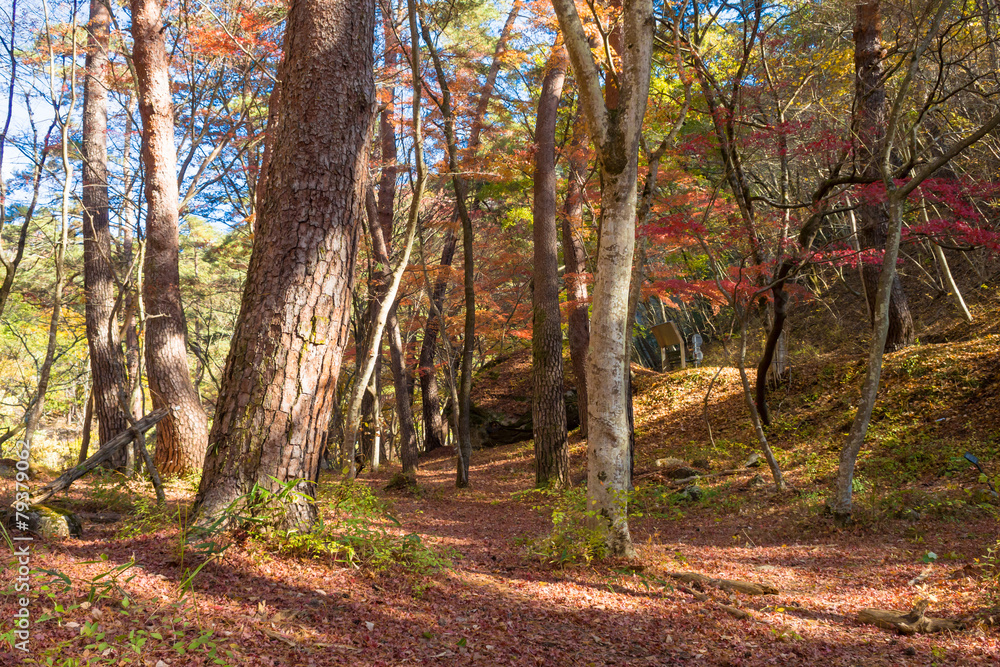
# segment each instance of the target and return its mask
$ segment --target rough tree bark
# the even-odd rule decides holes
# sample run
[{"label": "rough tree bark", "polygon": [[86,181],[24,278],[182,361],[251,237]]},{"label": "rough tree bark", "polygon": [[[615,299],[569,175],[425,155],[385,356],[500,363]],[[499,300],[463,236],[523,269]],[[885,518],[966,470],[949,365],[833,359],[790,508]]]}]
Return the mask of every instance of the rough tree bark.
[{"label": "rough tree bark", "polygon": [[535,129],[535,164],[533,178],[533,286],[532,365],[533,387],[532,414],[536,478],[536,487],[565,487],[570,485],[565,400],[563,392],[562,333],[560,316],[556,208],[555,137],[559,104],[569,62],[566,47],[557,42],[547,63],[538,105]]},{"label": "rough tree bark", "polygon": [[162,0],[131,0],[133,48],[133,60],[137,77],[138,104],[143,124],[141,159],[145,170],[146,224],[143,295],[147,317],[145,328],[145,361],[153,408],[170,407],[172,412],[157,426],[155,465],[163,476],[179,475],[200,469],[204,459],[207,440],[207,419],[190,376],[186,346],[186,325],[179,286],[178,194],[173,110],[162,14]]},{"label": "rough tree bark", "polygon": [[[84,250],[85,316],[93,385],[92,392],[100,446],[126,429],[129,425],[120,402],[126,386],[126,370],[117,323],[113,319],[115,299],[111,246],[107,170],[107,75],[110,14],[104,0],[91,0],[84,91],[82,158],[82,190]],[[109,460],[110,466],[120,470],[126,466],[127,452],[123,447]]]},{"label": "rough tree bark", "polygon": [[289,9],[281,70],[281,107],[242,302],[222,382],[203,475],[196,500],[200,522],[223,518],[226,508],[249,493],[256,484],[269,489],[291,480],[301,480],[296,488],[303,494],[290,497],[285,508],[285,524],[300,528],[310,527],[317,516],[311,500],[324,436],[335,398],[336,382],[349,332],[350,298],[368,176],[367,143],[374,114],[375,96],[373,72],[374,4],[360,0],[293,0]]},{"label": "rough tree bark", "polygon": [[[881,33],[881,0],[861,0],[856,7],[857,16],[854,33],[855,51],[855,104],[854,131],[859,169],[864,177],[881,180],[879,157],[884,151],[887,139],[887,108]],[[915,333],[906,296],[897,273],[891,287],[891,297],[885,352],[891,352],[913,344]],[[883,250],[888,243],[889,215],[885,202],[875,202],[862,198],[857,209],[860,226],[858,235],[862,250]],[[876,298],[881,270],[878,264],[866,263],[862,272],[873,328],[876,320]]]},{"label": "rough tree bark", "polygon": [[562,245],[565,270],[564,275],[568,303],[567,330],[571,361],[576,383],[581,437],[587,437],[587,393],[586,359],[590,336],[589,316],[587,303],[588,293],[585,277],[586,263],[582,232],[583,228],[584,183],[587,177],[587,145],[586,120],[578,110],[573,127],[573,133],[567,157],[567,186],[562,223]]},{"label": "rough tree bark", "polygon": [[607,546],[612,555],[634,555],[627,522],[628,454],[629,437],[626,413],[626,388],[624,384],[625,344],[628,293],[635,239],[639,139],[649,88],[654,19],[651,0],[627,0],[623,4],[623,34],[615,110],[610,112],[604,98],[597,66],[573,0],[552,0],[580,90],[580,99],[602,171],[602,211],[591,324],[591,346],[588,361],[588,509],[598,513],[598,526],[606,531]]}]

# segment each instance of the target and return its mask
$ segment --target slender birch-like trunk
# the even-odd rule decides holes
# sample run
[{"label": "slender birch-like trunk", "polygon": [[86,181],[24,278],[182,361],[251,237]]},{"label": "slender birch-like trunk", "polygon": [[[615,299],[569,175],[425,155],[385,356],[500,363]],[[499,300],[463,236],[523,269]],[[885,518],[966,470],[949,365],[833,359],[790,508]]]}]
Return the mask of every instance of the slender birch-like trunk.
[{"label": "slender birch-like trunk", "polygon": [[639,139],[649,91],[654,19],[651,0],[628,0],[623,3],[622,34],[616,105],[606,105],[596,62],[573,0],[552,0],[580,91],[580,98],[602,170],[602,207],[598,257],[592,298],[591,345],[588,360],[588,509],[596,513],[598,526],[604,530],[611,555],[634,555],[627,521],[628,457],[627,389],[624,384],[625,346],[629,287],[635,239]]}]

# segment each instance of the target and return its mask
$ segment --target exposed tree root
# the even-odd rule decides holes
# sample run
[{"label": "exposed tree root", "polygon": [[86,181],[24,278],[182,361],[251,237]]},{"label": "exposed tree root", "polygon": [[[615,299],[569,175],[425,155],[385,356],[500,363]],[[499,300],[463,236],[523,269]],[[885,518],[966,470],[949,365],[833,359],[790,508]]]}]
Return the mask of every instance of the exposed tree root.
[{"label": "exposed tree root", "polygon": [[729,591],[735,591],[750,595],[759,595],[778,594],[778,589],[768,584],[760,583],[760,584],[736,580],[718,579],[691,572],[667,572],[667,576],[686,583],[711,586]]},{"label": "exposed tree root", "polygon": [[860,623],[873,624],[886,629],[895,630],[902,634],[909,635],[920,633],[931,633],[935,632],[960,630],[964,628],[964,623],[949,620],[929,617],[923,615],[929,603],[927,599],[920,599],[909,613],[871,609],[863,609],[858,612],[857,619]]},{"label": "exposed tree root", "polygon": [[708,595],[684,586],[678,586],[678,590],[688,594],[702,602],[708,602],[717,606],[730,615],[740,620],[749,620],[754,617],[748,612],[731,605],[726,604],[714,599]]}]

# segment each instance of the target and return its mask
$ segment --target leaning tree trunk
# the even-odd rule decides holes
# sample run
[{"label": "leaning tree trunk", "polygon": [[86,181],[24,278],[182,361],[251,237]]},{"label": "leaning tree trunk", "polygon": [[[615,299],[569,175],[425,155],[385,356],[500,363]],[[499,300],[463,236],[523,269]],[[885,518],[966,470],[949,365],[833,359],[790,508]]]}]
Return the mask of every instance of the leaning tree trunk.
[{"label": "leaning tree trunk", "polygon": [[[315,480],[324,436],[335,401],[337,378],[349,332],[350,300],[360,225],[364,215],[368,163],[367,146],[375,105],[373,66],[374,5],[358,0],[293,0],[288,14],[281,74],[281,108],[243,298],[219,395],[204,472],[196,501],[201,522],[217,517],[256,485],[273,490],[289,480]],[[312,481],[301,481],[296,488],[305,495],[287,499],[285,524],[305,529],[315,521],[316,508],[308,498],[316,490]]]},{"label": "leaning tree trunk", "polygon": [[145,327],[145,352],[147,376],[154,410],[167,406],[172,411],[157,427],[155,464],[161,475],[180,475],[200,468],[204,459],[207,439],[207,419],[190,376],[186,348],[186,326],[179,283],[178,196],[172,99],[162,17],[162,0],[132,0],[133,59],[137,78],[139,108],[143,123],[142,160],[145,169],[146,223],[146,241],[143,296],[147,315]]},{"label": "leaning tree trunk", "polygon": [[595,514],[595,525],[603,532],[610,555],[634,555],[627,519],[628,465],[629,434],[626,412],[627,391],[624,382],[627,305],[635,238],[639,138],[649,90],[654,20],[651,0],[627,0],[623,3],[621,65],[619,69],[614,104],[606,103],[596,62],[574,3],[570,0],[552,0],[568,48],[583,107],[602,170],[602,205],[599,245],[594,286],[590,353],[588,357],[588,510]]},{"label": "leaning tree trunk", "polygon": [[[405,349],[396,312],[398,304],[393,304],[389,314],[387,330],[396,406],[399,427],[401,460],[404,474],[411,475],[415,473],[417,462],[417,447],[413,416],[410,382],[405,361]],[[394,221],[394,205],[398,170],[396,166],[397,154],[395,127],[395,90],[392,86],[385,88],[385,98],[379,124],[379,130],[383,165],[379,186],[377,206],[377,217],[386,255],[378,261],[388,268]],[[387,66],[395,66],[399,58],[400,47],[394,35],[391,13],[387,11],[383,17],[383,34],[387,44],[385,57]]]},{"label": "leaning tree trunk", "polygon": [[[419,358],[418,373],[420,378],[424,427],[425,451],[431,451],[444,445],[446,434],[445,424],[441,414],[440,393],[437,380],[435,362],[438,335],[442,326],[445,296],[450,276],[448,272],[442,272],[435,281],[430,300],[429,311]],[[483,86],[480,90],[475,113],[472,121],[467,150],[468,154],[474,158],[479,147],[483,125],[507,45],[522,4],[522,0],[515,0],[496,43],[492,60]],[[450,229],[445,235],[440,264],[442,268],[451,268],[457,244],[457,235]]]},{"label": "leaning tree trunk", "polygon": [[[127,401],[125,361],[119,337],[118,325],[113,316],[115,302],[110,230],[107,170],[107,75],[110,14],[104,0],[91,0],[86,65],[87,72],[84,89],[82,160],[82,188],[84,248],[85,316],[93,384],[93,404],[98,423],[99,442],[102,445],[129,427],[121,400]],[[109,461],[110,466],[120,470],[126,466],[127,452],[122,448]]]},{"label": "leaning tree trunk", "polygon": [[[856,153],[862,175],[877,181],[882,181],[878,161],[886,142],[887,107],[881,36],[880,0],[861,0],[857,5],[857,15],[854,33],[856,86],[855,119]],[[896,273],[891,288],[888,316],[888,330],[885,347],[887,353],[913,344],[915,334],[907,299]],[[863,199],[858,203],[859,239],[862,250],[881,251],[886,247],[889,224],[889,216],[885,202],[874,202]],[[872,326],[876,319],[876,298],[881,270],[878,263],[865,263],[862,272]]]},{"label": "leaning tree trunk", "polygon": [[538,106],[535,130],[535,157],[533,201],[533,286],[532,365],[533,387],[532,414],[535,456],[536,486],[566,487],[570,484],[565,401],[563,391],[562,332],[560,319],[556,206],[555,137],[559,103],[568,65],[568,57],[565,47],[560,44],[555,46],[547,64]]},{"label": "leaning tree trunk", "polygon": [[574,122],[567,163],[567,186],[562,223],[562,246],[565,270],[564,275],[567,300],[567,330],[571,361],[576,384],[581,436],[587,437],[587,402],[588,398],[586,368],[586,360],[590,337],[588,305],[588,292],[585,277],[586,268],[583,238],[583,185],[587,176],[587,140],[585,119],[579,111]]},{"label": "leaning tree trunk", "polygon": [[865,438],[877,396],[882,368],[883,355],[891,324],[891,303],[896,262],[898,258],[902,224],[901,201],[895,200],[889,203],[891,224],[881,273],[875,294],[875,330],[869,354],[866,377],[862,389],[858,407],[852,426],[840,456],[832,512],[837,523],[846,524],[851,521],[854,470],[859,452]]}]

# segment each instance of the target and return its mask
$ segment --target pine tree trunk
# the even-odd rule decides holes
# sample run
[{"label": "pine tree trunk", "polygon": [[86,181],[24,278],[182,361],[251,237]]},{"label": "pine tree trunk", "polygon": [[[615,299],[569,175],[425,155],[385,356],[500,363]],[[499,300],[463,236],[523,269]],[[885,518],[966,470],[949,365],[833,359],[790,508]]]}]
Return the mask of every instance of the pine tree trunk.
[{"label": "pine tree trunk", "polygon": [[590,336],[588,304],[588,291],[584,275],[586,271],[585,252],[582,235],[583,227],[583,184],[587,176],[587,143],[586,124],[582,113],[578,112],[574,122],[567,163],[567,187],[562,224],[562,246],[565,269],[564,276],[568,305],[567,331],[572,365],[576,384],[581,436],[587,437],[587,388],[586,359]]},{"label": "pine tree trunk", "polygon": [[162,476],[180,475],[200,468],[204,459],[207,440],[207,419],[191,379],[186,350],[186,326],[179,285],[178,195],[173,111],[161,0],[132,0],[133,59],[138,80],[139,108],[143,122],[142,155],[146,181],[146,249],[144,265],[144,299],[147,316],[145,332],[145,351],[147,375],[154,409],[169,407],[172,412],[157,425],[155,464]]},{"label": "pine tree trunk", "polygon": [[[356,0],[293,0],[288,15],[281,72],[281,109],[242,302],[220,390],[205,468],[196,501],[202,522],[215,518],[256,484],[271,489],[290,480],[304,480],[296,488],[307,496],[312,495],[324,436],[331,415],[343,353],[349,334],[350,298],[361,223],[365,214],[368,162],[367,147],[375,106],[373,67],[374,5]],[[287,501],[285,524],[299,528],[310,527],[317,517],[314,504],[297,495]]]},{"label": "pine tree trunk", "polygon": [[[83,106],[82,185],[84,254],[84,278],[86,299],[85,316],[93,381],[94,409],[98,422],[100,446],[129,427],[128,422],[120,402],[124,398],[127,402],[125,361],[120,342],[117,322],[112,320],[115,301],[110,228],[107,171],[107,78],[110,15],[104,0],[91,0]],[[111,467],[121,470],[126,466],[126,449],[122,448],[108,461]]]},{"label": "pine tree trunk", "polygon": [[532,339],[533,361],[532,367],[533,383],[532,415],[535,457],[536,487],[565,487],[570,485],[562,354],[562,330],[560,321],[556,204],[555,138],[559,103],[568,65],[568,55],[563,45],[555,46],[547,64],[539,101],[535,129],[535,157],[533,203],[533,318]]},{"label": "pine tree trunk", "polygon": [[[857,3],[857,15],[854,33],[856,84],[855,133],[857,140],[856,153],[862,175],[881,181],[881,175],[878,161],[886,142],[887,106],[882,56],[880,0],[863,0]],[[899,277],[895,274],[891,289],[885,352],[891,352],[912,344],[915,336],[911,314]],[[863,200],[858,203],[859,239],[862,250],[882,250],[886,247],[889,224],[889,216],[885,202],[874,202]],[[876,298],[881,270],[879,263],[866,263],[862,272],[872,325],[875,326]]]}]

